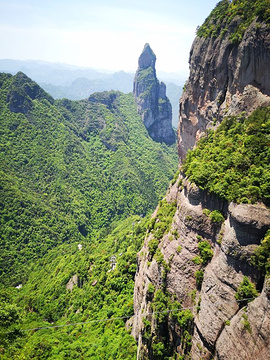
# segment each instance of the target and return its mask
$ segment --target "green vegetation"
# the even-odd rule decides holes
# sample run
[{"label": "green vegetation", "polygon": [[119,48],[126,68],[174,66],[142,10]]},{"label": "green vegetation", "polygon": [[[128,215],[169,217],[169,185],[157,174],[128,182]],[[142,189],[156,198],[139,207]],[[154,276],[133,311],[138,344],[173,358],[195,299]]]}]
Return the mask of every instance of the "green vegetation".
[{"label": "green vegetation", "polygon": [[157,289],[155,292],[154,297],[151,303],[151,307],[156,321],[155,331],[151,331],[151,323],[148,319],[143,319],[144,326],[143,339],[143,343],[147,344],[148,349],[155,359],[164,359],[169,360],[175,355],[169,340],[168,333],[167,324],[169,320],[174,322],[180,336],[181,346],[186,357],[190,351],[194,317],[192,313],[189,309],[182,309],[182,305],[177,301],[174,300],[170,293],[163,289]]},{"label": "green vegetation", "polygon": [[176,207],[176,202],[169,203],[164,199],[159,202],[159,205],[156,217],[152,219],[151,220],[149,227],[149,231],[151,231],[156,239],[160,240],[164,235],[168,233],[171,227],[173,216],[175,215]]},{"label": "green vegetation", "polygon": [[[149,216],[166,190],[167,186],[177,167],[178,161],[175,147],[157,143],[150,138],[137,113],[133,96],[111,91],[92,95],[88,100],[78,101],[61,100],[55,101],[23,74],[13,76],[0,74],[0,131],[1,135],[0,152],[0,210],[1,214],[0,273],[1,282],[0,291],[1,306],[0,323],[0,357],[4,359],[21,358],[48,359],[81,358],[106,359],[135,359],[136,344],[125,328],[125,318],[133,314],[133,291],[136,268],[136,254],[140,250],[149,221]],[[35,331],[20,330],[43,328]],[[21,283],[23,288],[14,288]],[[69,282],[72,289],[66,287]]]},{"label": "green vegetation", "polygon": [[195,264],[200,265],[202,264],[202,258],[199,256],[194,256],[196,257],[192,258],[192,260]]},{"label": "green vegetation", "polygon": [[250,282],[247,276],[244,276],[242,283],[239,286],[235,295],[236,300],[239,302],[239,306],[242,307],[246,306],[248,302],[252,301],[254,298],[258,296],[258,293],[256,289],[254,284]]},{"label": "green vegetation", "polygon": [[205,21],[202,26],[199,27],[196,34],[201,37],[216,37],[220,36],[222,38],[228,31],[230,24],[239,20],[236,24],[232,33],[230,33],[230,39],[233,43],[237,43],[241,41],[245,32],[249,26],[256,17],[268,24],[270,23],[270,0],[223,0],[219,2]]},{"label": "green vegetation", "polygon": [[203,281],[204,275],[204,270],[197,270],[194,275],[195,275],[197,288],[200,289]]},{"label": "green vegetation", "polygon": [[213,251],[209,242],[205,240],[202,240],[202,238],[199,234],[197,237],[199,241],[198,243],[199,255],[195,256],[192,260],[196,265],[200,265],[200,267],[194,274],[196,281],[196,285],[198,290],[202,289],[201,288],[204,277],[204,268],[209,262],[212,259],[213,255]]},{"label": "green vegetation", "polygon": [[152,258],[156,252],[156,251],[158,248],[159,241],[157,239],[153,238],[154,239],[149,240],[148,244],[148,248],[151,259]]},{"label": "green vegetation", "polygon": [[203,264],[205,265],[210,261],[213,256],[213,251],[209,242],[207,241],[201,241],[198,243],[198,247],[202,261]]},{"label": "green vegetation", "polygon": [[149,283],[147,292],[149,293],[147,294],[154,294],[155,290],[155,286],[151,283]]},{"label": "green vegetation", "polygon": [[217,210],[213,210],[212,213],[210,209],[205,208],[204,210],[203,208],[203,214],[209,217],[212,222],[215,223],[220,223],[224,222],[225,219],[224,218],[221,212]]},{"label": "green vegetation", "polygon": [[148,98],[152,88],[157,86],[157,81],[155,71],[150,65],[148,68],[144,69],[140,69],[138,73],[137,74],[137,81],[144,85],[144,92],[140,94],[140,98],[144,99],[146,98],[147,99]]},{"label": "green vegetation", "polygon": [[159,290],[156,290],[153,301],[151,304],[151,306],[153,310],[155,313],[155,317],[157,320],[159,325],[162,323],[164,323],[168,316],[168,312],[167,312],[170,300],[168,294],[161,289],[157,289]]},{"label": "green vegetation", "polygon": [[[1,208],[0,245],[1,257],[0,279],[14,285],[25,280],[24,271],[29,262],[42,256],[55,246],[65,243],[100,240],[113,229],[115,221],[126,218],[133,214],[144,215],[151,213],[164,192],[177,167],[178,160],[175,148],[154,142],[148,135],[137,113],[133,96],[115,92],[95,94],[88,100],[78,102],[66,100],[52,102],[48,96],[32,84],[31,80],[22,75],[12,76],[4,74],[0,76],[0,123],[1,141],[0,148]],[[13,89],[18,80],[22,84],[15,94]],[[24,90],[34,88],[36,92],[28,90],[32,97]],[[22,108],[21,103],[27,105]]]},{"label": "green vegetation", "polygon": [[[16,358],[19,351],[21,357],[32,358],[52,358],[63,359],[71,356],[75,359],[83,357],[88,358],[134,359],[136,350],[136,343],[125,330],[125,317],[133,315],[133,296],[134,278],[136,270],[136,255],[141,246],[147,226],[147,219],[141,220],[140,216],[134,216],[124,221],[120,221],[113,231],[99,243],[82,243],[83,248],[79,251],[76,243],[69,245],[64,244],[50,251],[40,260],[32,264],[29,270],[29,278],[23,285],[21,289],[12,288],[2,289],[0,293],[2,308],[0,316],[3,328],[0,337],[1,358],[6,359]],[[72,290],[65,289],[69,281],[74,275],[78,275]],[[20,329],[33,329],[39,327],[49,327],[59,325],[59,328],[51,328],[34,331],[21,332]],[[112,254],[116,256],[116,266],[113,271],[111,259]],[[65,326],[70,323],[78,325]],[[112,319],[106,322],[102,319]]]},{"label": "green vegetation", "polygon": [[252,260],[253,265],[257,266],[262,272],[268,276],[270,275],[270,230],[268,230],[264,238],[261,243],[257,248],[254,253],[251,260]]},{"label": "green vegetation", "polygon": [[242,316],[243,320],[242,322],[244,326],[245,331],[246,330],[251,334],[252,331],[251,330],[250,322],[249,322],[247,314],[244,313]]},{"label": "green vegetation", "polygon": [[193,331],[193,327],[194,317],[190,309],[181,310],[181,305],[177,302],[175,302],[173,306],[177,309],[178,307],[178,311],[174,312],[171,313],[171,317],[176,323],[179,326],[180,330],[180,340],[182,349],[186,356],[188,355],[191,348],[191,343]]},{"label": "green vegetation", "polygon": [[176,182],[178,178],[180,173],[180,169],[178,169],[175,174],[171,182],[171,183],[173,186]]},{"label": "green vegetation", "polygon": [[188,152],[186,160],[183,166],[183,170],[191,182],[195,182],[200,188],[216,194],[221,198],[240,203],[253,203],[261,201],[268,206],[270,205],[270,165],[269,161],[270,153],[270,107],[256,109],[249,117],[229,117],[224,120],[216,131],[209,131],[206,137],[200,140],[197,147],[192,151]]},{"label": "green vegetation", "polygon": [[224,218],[222,214],[217,210],[213,210],[210,214],[209,216],[211,221],[215,223],[220,223],[224,222]]}]

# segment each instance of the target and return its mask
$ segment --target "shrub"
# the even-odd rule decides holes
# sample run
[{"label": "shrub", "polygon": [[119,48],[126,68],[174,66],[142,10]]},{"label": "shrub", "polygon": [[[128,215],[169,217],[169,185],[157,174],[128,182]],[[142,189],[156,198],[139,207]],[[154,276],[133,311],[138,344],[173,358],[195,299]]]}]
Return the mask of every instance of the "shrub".
[{"label": "shrub", "polygon": [[168,233],[171,227],[172,222],[176,209],[176,202],[169,203],[165,200],[161,200],[159,203],[159,207],[158,209],[156,218],[159,220],[157,222],[156,219],[152,229],[154,230],[153,234],[157,239],[161,239],[162,238],[164,234]]},{"label": "shrub", "polygon": [[207,216],[209,216],[211,212],[210,209],[205,208],[204,210],[203,208],[203,214]]},{"label": "shrub", "polygon": [[211,245],[207,242],[209,241],[202,241],[198,243],[198,249],[199,249],[202,260],[202,262],[204,265],[208,263],[211,259],[213,256],[213,250],[211,249]]},{"label": "shrub", "polygon": [[155,293],[155,295],[152,303],[152,307],[155,313],[155,317],[157,320],[159,324],[164,323],[166,319],[168,315],[169,314],[165,311],[168,309],[168,302],[169,300],[167,295],[160,289],[158,289]]},{"label": "shrub", "polygon": [[157,342],[159,343],[153,343],[152,345],[152,349],[154,358],[158,360],[160,359],[160,360],[164,359],[165,351],[166,350],[164,344],[161,342]]},{"label": "shrub", "polygon": [[224,220],[224,218],[222,214],[217,210],[215,210],[211,212],[209,216],[211,221],[215,223],[222,223]]},{"label": "shrub", "polygon": [[180,169],[178,169],[175,174],[173,179],[172,179],[171,183],[173,186],[176,182],[180,173]]},{"label": "shrub", "polygon": [[270,272],[270,230],[268,230],[264,238],[261,243],[257,248],[254,253],[254,254],[251,259],[253,264],[258,267],[258,269],[262,271],[264,273],[269,274]]},{"label": "shrub", "polygon": [[153,238],[154,239],[149,240],[148,245],[149,253],[151,257],[154,256],[155,253],[158,247],[159,241],[157,239]]},{"label": "shrub", "polygon": [[155,290],[155,286],[151,283],[149,283],[147,292],[150,294],[154,294]]},{"label": "shrub", "polygon": [[196,257],[192,258],[192,262],[193,262],[198,265],[201,265],[202,263],[203,262],[201,257],[199,256],[194,256]]},{"label": "shrub", "polygon": [[154,258],[159,265],[162,265],[163,264],[165,260],[164,261],[164,257],[160,249],[158,247],[154,256]]},{"label": "shrub", "polygon": [[244,326],[244,329],[248,331],[250,333],[251,333],[251,329],[250,322],[249,322],[247,314],[243,314],[242,316],[243,320],[242,322]]},{"label": "shrub", "polygon": [[197,271],[196,271],[194,275],[195,275],[196,280],[196,284],[198,288],[199,289],[200,289],[203,281],[204,276],[204,272],[203,270],[199,270]]},{"label": "shrub", "polygon": [[258,293],[256,289],[254,284],[250,282],[247,276],[244,276],[242,283],[239,286],[235,295],[236,300],[239,302],[239,306],[241,307],[246,306],[248,302],[252,301],[254,298],[258,296]]}]

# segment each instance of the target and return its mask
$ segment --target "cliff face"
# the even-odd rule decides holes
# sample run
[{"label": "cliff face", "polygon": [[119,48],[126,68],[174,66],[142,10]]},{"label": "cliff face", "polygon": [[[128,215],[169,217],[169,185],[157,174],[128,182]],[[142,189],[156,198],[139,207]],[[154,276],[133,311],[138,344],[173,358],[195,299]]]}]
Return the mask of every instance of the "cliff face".
[{"label": "cliff face", "polygon": [[[164,356],[178,353],[188,359],[189,352],[192,360],[207,359],[237,359],[241,358],[248,359],[265,359],[270,349],[270,342],[268,334],[270,323],[270,283],[248,260],[264,236],[270,222],[270,210],[262,206],[245,204],[237,205],[228,203],[206,193],[187,181],[180,179],[181,186],[176,184],[171,187],[166,196],[168,202],[178,201],[170,230],[159,242],[158,247],[163,255],[163,263],[157,255],[151,256],[151,243],[155,235],[149,232],[142,249],[138,256],[138,270],[135,283],[134,302],[135,317],[133,323],[133,336],[138,340],[138,359],[158,359],[155,347],[160,342],[165,343]],[[235,294],[245,275],[256,285],[260,294],[243,309],[241,302],[236,301]],[[168,299],[164,308],[165,318],[160,320],[157,313],[157,299],[148,291],[153,284],[156,292],[160,288]],[[212,257],[204,266],[198,261],[200,243],[211,243]],[[222,211],[226,220],[222,223],[215,223],[206,214],[205,209]],[[179,302],[178,308],[181,314],[188,309],[193,315],[193,319],[186,323],[179,316],[179,311],[173,312],[175,300]],[[196,278],[200,271],[203,277],[201,286]],[[160,221],[157,217],[156,224]]]},{"label": "cliff face", "polygon": [[169,145],[175,142],[175,136],[172,127],[172,108],[169,100],[166,95],[166,85],[163,83],[157,80],[155,67],[156,57],[149,45],[150,44],[146,44],[139,58],[137,71],[135,75],[133,91],[134,92],[138,113],[140,114],[148,132],[152,139],[159,142],[164,142]]},{"label": "cliff face", "polygon": [[[223,200],[198,188],[195,184],[191,184],[184,174],[180,173],[178,179],[170,187],[165,200],[170,204],[176,202],[177,206],[168,229],[163,226],[161,203],[153,216],[142,250],[138,255],[138,267],[135,280],[134,299],[134,315],[132,333],[138,343],[138,359],[153,359],[176,358],[197,360],[206,359],[239,360],[266,359],[270,352],[270,340],[268,334],[270,326],[270,279],[252,263],[251,258],[263,239],[270,225],[270,209],[261,204],[237,204]],[[190,55],[190,75],[180,102],[180,121],[178,131],[178,145],[180,164],[185,157],[187,150],[192,148],[207,128],[216,128],[226,115],[251,114],[258,106],[268,106],[270,102],[270,41],[269,28],[266,24],[254,20],[248,27],[240,43],[235,45],[230,39],[230,30],[222,37],[197,37],[193,44]],[[240,302],[236,300],[239,290],[246,281],[253,290],[253,295],[248,295],[250,302],[243,296]],[[235,27],[240,20],[234,19],[230,26]],[[213,215],[220,213],[224,216],[218,219]]]},{"label": "cliff face", "polygon": [[225,115],[235,115],[245,111],[248,115],[258,107],[270,104],[270,35],[269,26],[261,22],[254,20],[246,31],[240,44],[233,44],[230,38],[230,34],[239,22],[236,18],[229,26],[228,31],[223,37],[212,38],[196,37],[192,46],[190,54],[190,74],[180,101],[180,119],[178,133],[178,147],[180,159],[184,158],[188,149],[192,148],[206,129],[219,124]]}]

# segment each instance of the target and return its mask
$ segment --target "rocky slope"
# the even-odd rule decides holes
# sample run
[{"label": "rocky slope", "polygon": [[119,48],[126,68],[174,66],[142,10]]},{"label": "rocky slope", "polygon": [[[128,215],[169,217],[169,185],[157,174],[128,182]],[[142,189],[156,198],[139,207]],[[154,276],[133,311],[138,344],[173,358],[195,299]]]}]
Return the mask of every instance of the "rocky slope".
[{"label": "rocky slope", "polygon": [[175,142],[175,136],[172,127],[172,108],[169,100],[166,95],[166,86],[163,82],[159,83],[158,78],[157,80],[155,67],[156,57],[149,45],[150,44],[146,44],[139,58],[137,71],[135,75],[133,91],[137,105],[138,112],[141,116],[151,138],[159,142],[164,142],[169,145]]},{"label": "rocky slope", "polygon": [[[167,227],[163,226],[164,222],[161,203],[153,215],[143,247],[138,256],[138,266],[135,280],[134,301],[134,313],[132,333],[138,343],[138,359],[165,359],[170,358],[198,360],[203,359],[266,359],[270,351],[270,343],[268,334],[270,326],[270,287],[269,278],[253,264],[251,258],[265,236],[270,224],[270,209],[262,204],[235,204],[208,193],[190,182],[182,172],[173,182],[166,196],[166,202],[173,205],[176,201],[177,207]],[[186,155],[188,149],[192,148],[208,128],[217,127],[225,115],[250,114],[256,107],[270,105],[269,63],[270,57],[270,39],[269,26],[257,18],[249,24],[239,44],[231,41],[231,34],[242,20],[236,16],[222,36],[196,37],[191,50],[190,61],[190,75],[185,91],[180,100],[180,120],[178,132],[178,147],[181,164]],[[237,296],[245,284],[248,289],[242,297]],[[218,6],[224,5],[227,1],[221,1]]]},{"label": "rocky slope", "polygon": [[[192,359],[231,359],[239,359],[240,354],[244,359],[265,359],[265,355],[269,352],[270,343],[267,335],[270,324],[269,300],[270,301],[269,283],[255,267],[250,265],[247,261],[263,237],[270,223],[270,209],[256,205],[243,204],[239,205],[228,204],[214,196],[210,196],[186,180],[174,184],[167,194],[167,202],[177,201],[177,207],[170,230],[159,242],[158,247],[163,255],[164,260],[162,264],[156,255],[152,258],[149,250],[154,236],[153,232],[149,234],[138,257],[138,271],[136,276],[134,300],[135,315],[133,325],[133,334],[139,343],[138,350],[140,359],[155,359],[159,358],[155,350],[155,344],[166,342],[164,356],[178,353],[186,358],[189,352]],[[156,314],[150,314],[156,311],[155,300],[149,293],[149,284],[154,285],[155,290],[160,289],[167,294],[167,302],[164,311],[170,311],[175,300],[180,303],[182,309],[190,309],[193,315],[193,322],[188,329],[191,340],[181,330],[182,322],[173,317],[174,311],[169,312],[161,323]],[[236,301],[235,294],[245,275],[256,285],[261,294],[243,309],[241,302]],[[197,260],[200,253],[198,245],[206,241],[211,245],[213,255],[208,263],[202,264]],[[223,211],[225,222],[214,222],[206,214],[205,209]],[[196,279],[197,271],[203,271],[203,281],[199,287]],[[150,322],[151,329],[147,335],[146,320]],[[160,221],[157,217],[156,222]]]}]

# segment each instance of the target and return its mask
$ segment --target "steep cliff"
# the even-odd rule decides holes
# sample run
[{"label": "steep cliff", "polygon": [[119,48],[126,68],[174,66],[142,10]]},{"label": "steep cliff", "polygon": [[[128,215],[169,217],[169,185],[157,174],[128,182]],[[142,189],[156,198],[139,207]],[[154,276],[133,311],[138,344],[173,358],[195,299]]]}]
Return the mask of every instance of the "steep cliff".
[{"label": "steep cliff", "polygon": [[133,91],[134,93],[138,112],[141,116],[144,124],[149,134],[153,140],[160,142],[164,142],[169,145],[175,143],[175,136],[172,127],[172,108],[169,100],[166,95],[166,86],[163,82],[159,83],[158,78],[157,80],[155,67],[156,57],[149,45],[150,44],[146,44],[139,58],[137,71],[135,75]]},{"label": "steep cliff", "polygon": [[[180,120],[178,132],[178,146],[181,165],[188,150],[194,147],[203,134],[207,135],[192,156],[188,156],[186,163],[172,182],[166,196],[152,216],[142,250],[138,255],[134,294],[134,313],[132,333],[138,343],[138,359],[167,359],[171,358],[196,360],[205,359],[266,359],[270,351],[270,342],[268,334],[270,326],[270,291],[269,272],[270,212],[268,200],[269,194],[269,149],[270,123],[269,108],[253,113],[256,108],[270,106],[269,66],[270,62],[270,44],[269,25],[253,5],[259,3],[247,1],[238,2],[221,1],[200,29],[191,49],[190,62],[190,75],[180,102]],[[252,13],[249,20],[237,12],[242,5],[250,6]],[[214,147],[219,140],[219,147]]]},{"label": "steep cliff", "polygon": [[[134,305],[135,315],[133,325],[133,334],[138,341],[138,349],[139,359],[152,359],[167,358],[177,353],[187,360],[190,353],[191,359],[233,359],[264,359],[269,350],[270,344],[267,334],[270,325],[269,290],[269,280],[248,261],[264,236],[270,222],[270,210],[262,206],[245,204],[238,205],[221,200],[215,196],[211,196],[185,180],[179,181],[171,187],[166,198],[169,203],[177,202],[177,207],[169,231],[159,239],[153,251],[153,246],[162,217],[157,214],[153,216],[154,228],[150,230],[143,247],[138,256],[138,271],[136,276],[134,296]],[[243,307],[244,301],[237,301],[235,296],[245,276],[249,276],[251,283],[256,284],[259,296]],[[208,216],[215,211],[222,211],[225,221],[215,221],[214,217]],[[164,296],[160,296],[160,290]]]},{"label": "steep cliff", "polygon": [[[241,114],[244,110],[248,115],[259,106],[270,105],[270,35],[269,24],[262,21],[261,17],[255,17],[253,21],[245,24],[240,11],[235,11],[234,18],[230,15],[233,11],[233,5],[228,1],[221,1],[204,26],[197,32],[202,36],[197,36],[194,41],[190,53],[190,74],[180,101],[180,120],[178,132],[179,155],[181,159],[185,156],[188,149],[192,148],[208,127],[217,126],[222,120],[224,116]],[[243,1],[253,12],[254,16],[257,9],[254,4],[259,2]],[[207,33],[205,29],[215,28],[216,34]],[[243,27],[243,23],[247,28],[243,35],[239,29]],[[241,35],[242,40],[238,42]]]}]

